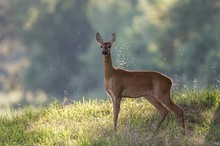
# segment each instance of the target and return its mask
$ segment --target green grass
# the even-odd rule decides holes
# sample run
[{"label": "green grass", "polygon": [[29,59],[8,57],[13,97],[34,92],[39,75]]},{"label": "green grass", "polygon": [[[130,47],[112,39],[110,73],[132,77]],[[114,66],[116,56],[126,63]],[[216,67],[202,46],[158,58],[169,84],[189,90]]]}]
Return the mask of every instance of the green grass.
[{"label": "green grass", "polygon": [[185,145],[189,146],[194,145],[220,145],[220,90],[216,89],[206,89],[208,90],[190,91],[185,91],[174,93],[173,100],[185,111],[186,126],[185,135],[183,129],[178,126],[175,115],[171,112],[166,119],[158,131],[153,131],[151,125],[157,123],[159,116],[157,110],[144,99],[129,99],[123,100],[119,117],[118,126],[118,130],[116,134],[113,131],[113,122],[112,105],[110,101],[91,100],[79,102],[80,101],[74,101],[68,105],[63,105],[55,101],[45,108],[35,109],[30,107],[26,108],[21,111],[16,111],[0,116],[0,145],[66,145],[87,146],[91,145],[102,146],[113,146],[156,145]]}]

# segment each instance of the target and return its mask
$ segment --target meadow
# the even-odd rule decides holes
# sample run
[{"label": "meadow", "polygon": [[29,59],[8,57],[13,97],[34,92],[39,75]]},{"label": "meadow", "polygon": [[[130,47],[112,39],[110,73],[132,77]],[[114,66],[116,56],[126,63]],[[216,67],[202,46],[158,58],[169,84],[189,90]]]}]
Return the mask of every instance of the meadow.
[{"label": "meadow", "polygon": [[179,127],[174,113],[170,112],[159,130],[153,130],[152,125],[157,123],[159,116],[158,111],[145,99],[124,99],[121,106],[121,111],[119,115],[118,128],[117,134],[113,132],[113,121],[112,104],[110,100],[102,100],[94,99],[78,101],[60,102],[56,100],[46,106],[47,107],[34,108],[30,106],[23,108],[18,111],[11,111],[0,116],[0,145],[65,145],[88,146],[92,145],[97,146],[148,146],[167,145],[165,146],[176,145],[212,145],[210,146],[220,145],[220,90],[215,88],[209,88],[211,89],[191,90],[184,89],[173,93],[173,101],[182,107],[185,113],[185,117],[186,127],[185,131],[180,127]]}]

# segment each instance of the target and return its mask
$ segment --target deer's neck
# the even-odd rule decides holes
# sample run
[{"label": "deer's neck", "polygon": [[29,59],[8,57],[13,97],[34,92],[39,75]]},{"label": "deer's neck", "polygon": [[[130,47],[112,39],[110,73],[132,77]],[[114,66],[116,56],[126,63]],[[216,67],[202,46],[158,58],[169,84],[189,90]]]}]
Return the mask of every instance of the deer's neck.
[{"label": "deer's neck", "polygon": [[105,80],[109,79],[113,73],[114,68],[112,64],[111,54],[107,55],[109,56],[104,57],[104,76]]}]

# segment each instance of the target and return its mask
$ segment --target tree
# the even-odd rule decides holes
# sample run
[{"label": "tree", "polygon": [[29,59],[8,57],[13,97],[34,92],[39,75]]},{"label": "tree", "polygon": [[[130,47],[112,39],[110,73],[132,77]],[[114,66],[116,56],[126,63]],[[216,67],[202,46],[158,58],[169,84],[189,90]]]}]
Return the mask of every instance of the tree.
[{"label": "tree", "polygon": [[[188,0],[186,1],[176,1],[172,6],[167,13],[161,14],[161,16],[166,24],[165,26],[159,29],[162,33],[158,36],[154,38],[157,43],[159,49],[162,53],[164,58],[167,58],[167,63],[169,63],[172,68],[170,68],[173,74],[177,74],[180,76],[186,76],[187,82],[191,81],[195,78],[201,79],[201,82],[205,82],[206,79],[208,83],[213,83],[213,76],[210,76],[210,73],[206,72],[205,71],[214,60],[211,61],[210,56],[214,52],[219,52],[219,40],[218,42],[219,34],[219,5],[217,0],[208,1],[204,0]],[[218,55],[215,55],[215,59],[219,60]]]},{"label": "tree", "polygon": [[[24,41],[28,44],[29,48],[28,52],[30,61],[30,65],[26,72],[25,78],[26,84],[28,89],[34,90],[43,89],[46,93],[54,95],[61,95],[65,89],[71,92],[77,91],[73,86],[71,79],[77,76],[77,74],[81,74],[81,70],[82,63],[78,60],[78,55],[87,49],[91,34],[92,30],[87,19],[84,9],[86,1],[60,1],[55,2],[54,8],[49,9],[49,7],[47,12],[41,13],[41,7],[37,7],[35,8],[39,13],[38,17],[30,28],[25,31],[24,36]],[[79,83],[73,83],[76,85]]]}]

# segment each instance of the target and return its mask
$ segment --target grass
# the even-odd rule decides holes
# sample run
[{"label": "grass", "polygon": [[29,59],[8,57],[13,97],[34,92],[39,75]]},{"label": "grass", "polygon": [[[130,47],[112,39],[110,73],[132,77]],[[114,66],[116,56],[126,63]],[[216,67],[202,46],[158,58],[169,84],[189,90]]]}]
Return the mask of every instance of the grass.
[{"label": "grass", "polygon": [[175,115],[171,112],[162,125],[161,129],[157,131],[152,130],[152,124],[154,124],[158,121],[159,115],[156,109],[145,100],[143,99],[129,99],[123,100],[119,117],[118,126],[118,130],[115,135],[113,131],[113,122],[112,105],[110,101],[101,101],[96,99],[84,101],[74,101],[68,105],[61,104],[55,101],[45,108],[35,109],[31,107],[27,107],[21,111],[13,111],[0,117],[0,145],[68,145],[87,146],[91,145],[100,146],[129,146],[138,145],[143,146],[151,145],[155,146],[164,145],[205,145],[220,145],[220,90],[216,89],[205,89],[207,90],[191,91],[181,91],[174,94],[173,99],[185,111],[186,127],[185,135],[183,129],[178,126]]}]

